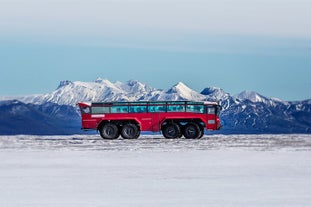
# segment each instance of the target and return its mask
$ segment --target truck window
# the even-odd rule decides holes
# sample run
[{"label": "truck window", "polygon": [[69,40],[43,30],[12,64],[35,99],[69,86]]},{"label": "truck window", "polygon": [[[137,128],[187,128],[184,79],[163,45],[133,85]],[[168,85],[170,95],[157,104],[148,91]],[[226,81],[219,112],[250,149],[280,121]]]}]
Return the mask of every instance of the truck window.
[{"label": "truck window", "polygon": [[216,111],[214,106],[207,106],[207,114],[215,114]]},{"label": "truck window", "polygon": [[90,107],[84,106],[79,108],[81,109],[80,110],[82,114],[89,114],[90,112]]},{"label": "truck window", "polygon": [[94,107],[90,108],[92,109],[92,114],[103,114],[110,113],[110,107]]},{"label": "truck window", "polygon": [[116,105],[118,106],[112,106],[111,109],[111,113],[128,113],[128,106],[120,106]]},{"label": "truck window", "polygon": [[186,108],[186,112],[191,112],[200,113],[204,113],[204,106],[202,105],[187,105]]},{"label": "truck window", "polygon": [[167,112],[185,112],[185,106],[183,105],[168,105],[167,108]]},{"label": "truck window", "polygon": [[147,112],[147,106],[129,106],[129,112],[132,113],[140,113]]},{"label": "truck window", "polygon": [[166,112],[166,106],[151,106],[153,105],[150,106],[149,104],[148,108],[148,112]]}]

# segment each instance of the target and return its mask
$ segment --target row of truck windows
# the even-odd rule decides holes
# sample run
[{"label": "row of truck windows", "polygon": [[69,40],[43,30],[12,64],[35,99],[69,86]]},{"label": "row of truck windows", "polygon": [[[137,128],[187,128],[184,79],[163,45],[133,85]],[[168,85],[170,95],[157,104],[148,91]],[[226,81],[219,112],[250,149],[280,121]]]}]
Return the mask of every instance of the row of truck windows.
[{"label": "row of truck windows", "polygon": [[[134,106],[136,105],[130,106],[120,106],[116,105],[118,106],[113,106],[101,107],[103,106],[97,107],[93,106],[91,109],[91,113],[94,114],[118,113],[137,113],[156,112],[189,112],[200,113],[204,113],[204,105],[178,105],[158,106]],[[212,106],[211,107],[207,107],[207,111],[205,111],[209,114],[215,114],[215,108],[216,107]]]}]

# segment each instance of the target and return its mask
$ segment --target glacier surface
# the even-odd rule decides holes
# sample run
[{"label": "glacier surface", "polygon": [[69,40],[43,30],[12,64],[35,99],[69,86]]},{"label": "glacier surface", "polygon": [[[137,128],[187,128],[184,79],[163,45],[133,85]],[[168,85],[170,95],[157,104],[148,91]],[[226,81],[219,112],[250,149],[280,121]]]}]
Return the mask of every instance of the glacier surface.
[{"label": "glacier surface", "polygon": [[0,206],[12,207],[31,206],[45,206],[49,207],[62,206],[74,207],[83,206],[211,206],[269,206],[273,207],[302,206],[311,206],[311,135],[294,135],[214,135],[197,140],[175,139],[177,140],[164,139],[157,135],[146,135],[136,140],[103,140],[96,136],[82,135],[60,136],[31,136],[27,135],[11,136],[0,136]]}]

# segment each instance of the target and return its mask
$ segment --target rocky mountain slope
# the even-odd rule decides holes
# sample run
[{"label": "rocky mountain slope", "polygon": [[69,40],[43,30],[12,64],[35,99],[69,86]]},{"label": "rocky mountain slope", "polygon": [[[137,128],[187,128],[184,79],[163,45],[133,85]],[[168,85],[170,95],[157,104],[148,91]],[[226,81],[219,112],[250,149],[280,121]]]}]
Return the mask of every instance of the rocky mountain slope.
[{"label": "rocky mountain slope", "polygon": [[269,98],[255,92],[245,91],[235,96],[230,95],[220,88],[210,87],[203,89],[200,93],[193,90],[181,82],[178,83],[167,90],[156,89],[149,86],[138,81],[131,80],[125,83],[117,82],[113,83],[108,80],[98,78],[95,82],[67,81],[61,81],[56,90],[48,94],[27,96],[11,99],[7,97],[0,99],[0,134],[64,134],[81,133],[79,112],[76,106],[77,102],[81,101],[85,102],[106,101],[165,100],[181,100],[204,101],[219,101],[223,108],[221,115],[223,129],[215,133],[311,133],[311,100],[292,102],[284,101],[274,98]]}]

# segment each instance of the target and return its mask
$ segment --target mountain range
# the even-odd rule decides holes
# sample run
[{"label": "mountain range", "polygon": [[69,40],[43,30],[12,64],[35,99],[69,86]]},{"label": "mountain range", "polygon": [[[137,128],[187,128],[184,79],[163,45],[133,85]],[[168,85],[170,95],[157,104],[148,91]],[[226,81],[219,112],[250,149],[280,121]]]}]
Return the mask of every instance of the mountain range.
[{"label": "mountain range", "polygon": [[83,133],[80,129],[80,115],[77,106],[77,102],[116,101],[137,101],[148,100],[152,101],[169,100],[214,101],[219,102],[223,108],[221,115],[221,120],[223,127],[220,131],[210,133],[238,134],[255,133],[311,133],[311,99],[302,101],[285,101],[274,98],[269,98],[252,91],[245,91],[237,95],[233,96],[221,89],[216,87],[208,87],[199,92],[193,90],[183,83],[179,82],[167,90],[156,89],[138,81],[132,80],[123,83],[118,81],[113,83],[105,79],[98,78],[94,82],[68,81],[61,81],[58,87],[50,93],[39,95],[35,95],[16,97],[0,97],[0,134],[70,134]]}]

